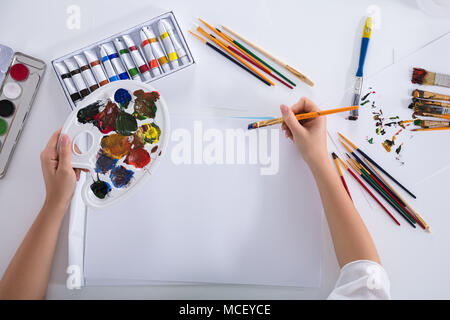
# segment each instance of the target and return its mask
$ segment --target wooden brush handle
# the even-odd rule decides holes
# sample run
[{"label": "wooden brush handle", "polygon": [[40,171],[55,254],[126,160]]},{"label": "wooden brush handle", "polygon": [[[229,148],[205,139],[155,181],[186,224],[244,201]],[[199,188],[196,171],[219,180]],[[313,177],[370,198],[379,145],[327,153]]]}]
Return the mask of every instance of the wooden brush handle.
[{"label": "wooden brush handle", "polygon": [[314,86],[314,83],[310,80],[304,75],[303,74],[292,67],[288,65],[284,65],[285,69],[286,69],[293,74],[302,81],[309,85],[310,87]]}]

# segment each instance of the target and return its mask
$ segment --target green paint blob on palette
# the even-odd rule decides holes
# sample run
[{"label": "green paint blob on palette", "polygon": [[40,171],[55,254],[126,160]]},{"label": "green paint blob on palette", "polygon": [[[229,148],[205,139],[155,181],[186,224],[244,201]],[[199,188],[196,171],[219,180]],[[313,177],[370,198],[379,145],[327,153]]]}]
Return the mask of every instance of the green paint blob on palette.
[{"label": "green paint blob on palette", "polygon": [[164,155],[167,147],[170,131],[170,123],[167,107],[163,99],[153,87],[138,81],[129,80],[112,82],[98,89],[82,101],[66,120],[61,133],[66,134],[72,139],[72,166],[89,170],[81,192],[82,198],[86,205],[96,208],[102,208],[123,200],[145,184],[161,160],[160,156]]}]

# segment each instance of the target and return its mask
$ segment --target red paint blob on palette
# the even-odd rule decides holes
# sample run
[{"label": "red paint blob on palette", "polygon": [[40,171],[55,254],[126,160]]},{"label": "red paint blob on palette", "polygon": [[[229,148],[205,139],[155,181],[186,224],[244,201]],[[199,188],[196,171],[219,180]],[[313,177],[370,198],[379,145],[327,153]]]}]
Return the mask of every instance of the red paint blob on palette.
[{"label": "red paint blob on palette", "polygon": [[17,81],[24,81],[28,78],[29,74],[29,70],[25,65],[21,63],[17,63],[11,67],[10,74],[13,79]]}]

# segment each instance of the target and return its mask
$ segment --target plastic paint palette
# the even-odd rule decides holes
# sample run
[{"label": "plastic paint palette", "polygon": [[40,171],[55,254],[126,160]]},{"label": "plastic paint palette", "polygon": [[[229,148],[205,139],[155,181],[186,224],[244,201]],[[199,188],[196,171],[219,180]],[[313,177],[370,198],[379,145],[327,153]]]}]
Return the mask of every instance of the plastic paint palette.
[{"label": "plastic paint palette", "polygon": [[18,52],[16,53],[10,48],[0,44],[0,178],[4,176],[21,133],[26,119],[30,110],[45,70],[46,66],[44,62],[40,60]]},{"label": "plastic paint palette", "polygon": [[166,149],[170,132],[170,125],[168,111],[164,100],[152,86],[138,81],[131,80],[114,82],[100,88],[83,100],[67,119],[62,130],[62,134],[67,134],[71,138],[72,162],[73,167],[88,169],[89,173],[81,191],[82,198],[86,205],[96,208],[108,206],[127,197],[143,185],[154,171]]},{"label": "plastic paint palette", "polygon": [[52,61],[58,79],[72,108],[75,109],[78,104],[100,87],[119,80],[136,80],[145,83],[149,83],[183,69],[195,63],[180,27],[173,13],[168,12],[131,28],[68,54]]}]

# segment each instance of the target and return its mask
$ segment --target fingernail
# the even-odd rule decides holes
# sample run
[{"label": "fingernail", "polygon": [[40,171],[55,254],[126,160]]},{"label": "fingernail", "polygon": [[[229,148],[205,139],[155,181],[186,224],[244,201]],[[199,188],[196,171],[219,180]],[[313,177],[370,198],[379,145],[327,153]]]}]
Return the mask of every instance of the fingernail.
[{"label": "fingernail", "polygon": [[280,105],[280,109],[282,114],[285,114],[287,111],[288,107],[285,105]]},{"label": "fingernail", "polygon": [[61,139],[61,143],[62,145],[66,145],[69,144],[69,139],[68,135],[64,134],[63,134]]}]

